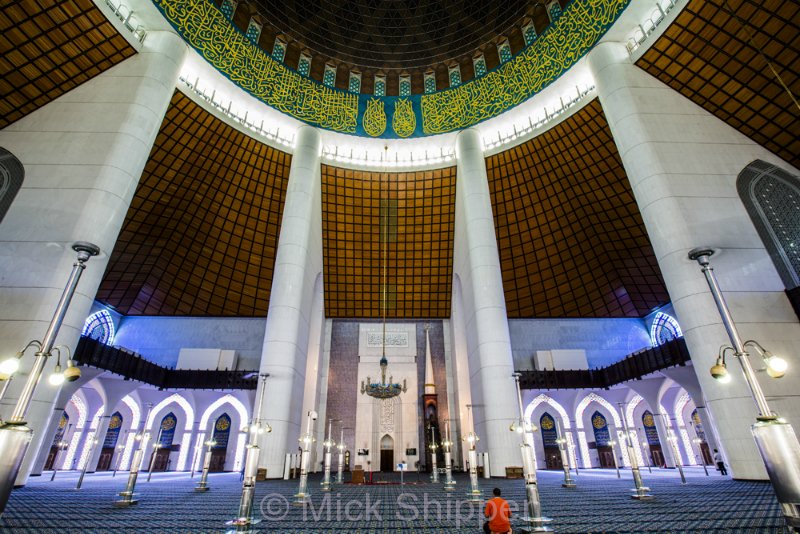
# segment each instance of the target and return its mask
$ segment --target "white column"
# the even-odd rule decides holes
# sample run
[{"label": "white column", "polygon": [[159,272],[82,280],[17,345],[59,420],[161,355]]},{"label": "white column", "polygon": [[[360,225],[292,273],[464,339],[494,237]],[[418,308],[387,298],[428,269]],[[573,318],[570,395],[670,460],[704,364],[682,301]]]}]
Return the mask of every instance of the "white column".
[{"label": "white column", "polygon": [[273,433],[264,435],[259,463],[260,467],[267,468],[269,477],[276,478],[282,476],[285,453],[296,450],[301,429],[305,430],[305,415],[302,410],[306,379],[306,368],[316,277],[322,271],[321,210],[321,140],[318,130],[309,126],[301,126],[297,133],[295,150],[293,154],[276,258],[260,371],[268,374],[262,415],[272,425]]},{"label": "white column", "polygon": [[[0,344],[10,352],[43,335],[65,283],[75,256],[69,245],[76,240],[90,241],[101,247],[102,255],[88,262],[57,341],[74,349],[153,143],[173,92],[186,49],[185,43],[172,32],[150,32],[140,52],[0,131],[0,144],[18,157],[25,167],[25,180],[0,229]],[[26,419],[35,434],[16,483],[24,484],[40,448],[57,390],[43,380],[37,390]],[[0,409],[8,416],[24,380],[13,380]],[[29,354],[22,362],[21,374],[25,374],[34,360]],[[44,373],[48,375],[56,360],[51,359]]]},{"label": "white column", "polygon": [[713,264],[723,292],[744,339],[756,339],[772,351],[784,355],[793,371],[780,381],[758,376],[773,407],[796,427],[800,427],[800,391],[797,370],[800,365],[800,326],[784,292],[779,277],[736,191],[736,178],[745,166],[757,158],[774,163],[789,171],[798,172],[776,156],[632,64],[622,43],[606,43],[597,46],[588,58],[601,101],[674,306],[682,327],[708,408],[712,413],[720,442],[736,479],[766,479],[766,473],[749,429],[758,414],[737,364],[732,358],[728,363],[734,380],[728,384],[718,384],[708,373],[720,345],[729,342],[699,265],[687,259],[687,251],[698,246],[718,247],[722,252],[714,256]]},{"label": "white column", "polygon": [[456,205],[454,247],[454,272],[460,279],[462,292],[464,319],[473,403],[477,406],[472,411],[477,433],[481,439],[480,448],[488,451],[492,476],[505,476],[505,466],[517,466],[521,464],[518,434],[509,431],[510,424],[519,418],[516,394],[512,374],[514,370],[503,287],[484,157],[479,132],[473,128],[459,132],[456,143],[457,169]]}]

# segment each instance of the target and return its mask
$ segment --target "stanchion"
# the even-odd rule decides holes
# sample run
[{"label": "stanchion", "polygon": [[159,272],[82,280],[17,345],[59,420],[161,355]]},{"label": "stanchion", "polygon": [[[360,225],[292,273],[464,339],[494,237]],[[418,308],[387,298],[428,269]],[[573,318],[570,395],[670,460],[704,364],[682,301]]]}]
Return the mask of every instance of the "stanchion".
[{"label": "stanchion", "polygon": [[560,423],[556,421],[557,432],[559,437],[556,439],[560,452],[564,474],[564,480],[562,484],[562,487],[571,489],[577,487],[571,476],[571,472],[569,462],[569,458],[566,449],[567,440],[561,431]]},{"label": "stanchion", "polygon": [[293,504],[296,506],[303,506],[310,502],[310,493],[308,489],[308,470],[310,458],[310,447],[314,440],[312,432],[312,422],[317,419],[317,412],[310,410],[307,414],[307,425],[306,434],[299,439],[303,446],[301,454],[300,469],[300,477],[297,494],[295,494]]},{"label": "stanchion", "polygon": [[126,507],[138,504],[138,500],[134,499],[135,494],[134,491],[143,457],[144,453],[143,447],[149,435],[149,431],[146,426],[151,411],[153,406],[152,403],[147,403],[147,411],[143,420],[143,427],[142,432],[136,435],[135,438],[138,442],[138,446],[132,457],[131,465],[128,478],[125,489],[119,493],[120,499],[114,502],[114,506],[119,508]]},{"label": "stanchion", "polygon": [[321,491],[331,491],[331,467],[332,455],[331,450],[335,443],[332,439],[332,427],[333,419],[329,419],[328,435],[327,439],[323,442],[325,448],[324,459],[324,476],[321,485]]},{"label": "stanchion", "polygon": [[90,463],[92,459],[94,449],[98,442],[98,438],[93,437],[90,443],[90,446],[83,468],[76,485],[76,490],[81,489],[84,478]]},{"label": "stanchion", "polygon": [[634,481],[635,487],[632,491],[635,493],[631,496],[633,499],[645,501],[646,500],[652,500],[653,498],[649,488],[644,486],[635,452],[634,441],[636,438],[635,432],[629,429],[625,417],[626,411],[623,404],[619,402],[620,411],[622,415],[623,428],[625,436],[625,440]]},{"label": "stanchion", "polygon": [[268,433],[272,430],[269,424],[261,419],[266,384],[266,380],[270,375],[265,373],[260,375],[261,379],[261,388],[253,419],[248,428],[249,436],[243,474],[242,492],[237,517],[233,520],[226,522],[226,525],[236,527],[225,534],[252,532],[252,526],[258,524],[261,520],[253,518],[253,508],[260,450],[258,443],[258,434]]},{"label": "stanchion", "polygon": [[150,483],[151,479],[156,460],[158,455],[158,451],[161,447],[161,437],[163,432],[163,428],[160,428],[157,439],[153,444],[153,451],[151,455],[151,459],[149,463],[147,482]]},{"label": "stanchion", "polygon": [[435,441],[435,433],[434,426],[432,425],[430,426],[431,434],[431,441],[430,445],[431,457],[431,469],[432,467],[431,482],[434,483],[439,483],[437,460],[437,449],[438,447]]},{"label": "stanchion", "polygon": [[450,492],[455,490],[456,481],[452,478],[452,466],[451,451],[453,443],[450,439],[449,426],[449,420],[445,425],[446,435],[445,440],[442,444],[444,449],[445,471],[445,476],[444,491]]},{"label": "stanchion", "polygon": [[210,489],[207,483],[211,460],[211,452],[212,448],[217,444],[213,439],[209,439],[204,443],[207,447],[205,456],[201,478],[198,484],[195,488],[195,491],[200,492],[204,492]]}]

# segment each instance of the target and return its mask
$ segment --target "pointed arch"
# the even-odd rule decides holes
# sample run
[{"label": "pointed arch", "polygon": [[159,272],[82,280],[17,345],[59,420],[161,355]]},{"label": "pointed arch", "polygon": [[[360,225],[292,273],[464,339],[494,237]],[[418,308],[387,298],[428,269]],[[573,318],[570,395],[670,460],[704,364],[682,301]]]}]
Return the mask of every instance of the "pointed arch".
[{"label": "pointed arch", "polygon": [[130,468],[130,463],[135,445],[136,441],[136,435],[139,430],[139,425],[141,421],[141,414],[138,403],[134,401],[130,395],[126,395],[121,402],[131,411],[132,415],[128,436],[125,443],[123,453],[120,464],[120,469],[125,470]]},{"label": "pointed arch", "polygon": [[[243,427],[248,424],[249,418],[248,410],[242,401],[231,394],[227,394],[217,399],[206,409],[201,417],[198,436],[195,441],[198,445],[204,442],[209,419],[217,409],[226,404],[232,406],[239,416],[240,420],[240,426]],[[237,439],[235,456],[233,470],[237,471],[241,468],[246,450],[246,441],[247,437],[246,433],[239,433]],[[201,460],[201,454],[194,454],[194,462],[193,469],[197,469]]]},{"label": "pointed arch", "polygon": [[104,344],[109,345],[113,343],[115,335],[115,329],[113,319],[108,310],[100,310],[91,315],[86,320],[81,335],[94,339]]},{"label": "pointed arch", "polygon": [[[583,421],[583,415],[586,408],[593,402],[597,402],[611,414],[614,422],[615,429],[618,434],[622,431],[622,422],[618,411],[613,407],[609,401],[593,392],[586,395],[579,403],[576,409],[576,426],[579,431],[579,436],[581,451],[585,465],[591,465],[591,462],[588,450],[588,443],[586,439]],[[626,447],[621,447],[623,461],[623,465],[628,466],[630,463]],[[614,437],[619,444],[623,441],[618,436]]]},{"label": "pointed arch", "polygon": [[85,402],[77,391],[71,398],[69,402],[72,403],[78,413],[78,417],[75,426],[67,451],[62,462],[62,469],[69,469],[75,457],[88,415],[88,411]]},{"label": "pointed arch", "polygon": [[192,427],[194,423],[194,410],[190,403],[180,394],[175,393],[160,401],[151,411],[145,425],[145,435],[142,445],[146,451],[148,443],[152,437],[149,432],[152,429],[155,418],[159,412],[174,402],[184,411],[185,419],[184,431],[181,443],[176,470],[181,471],[185,469],[192,435]]}]

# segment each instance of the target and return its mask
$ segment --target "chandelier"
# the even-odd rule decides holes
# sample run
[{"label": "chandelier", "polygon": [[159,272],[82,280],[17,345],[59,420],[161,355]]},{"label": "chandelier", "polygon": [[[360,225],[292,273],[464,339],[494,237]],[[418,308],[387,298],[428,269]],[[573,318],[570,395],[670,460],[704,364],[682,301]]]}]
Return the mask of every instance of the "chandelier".
[{"label": "chandelier", "polygon": [[[380,382],[372,382],[369,376],[361,384],[361,393],[379,399],[389,399],[407,391],[406,380],[404,379],[402,384],[393,382],[393,377],[389,376],[388,382],[386,378],[388,365],[388,361],[386,357],[386,314],[387,282],[387,270],[389,211],[388,195],[385,203],[382,203],[384,207],[385,219],[383,226],[384,247],[382,247],[383,264],[382,267],[383,272],[382,297],[382,356],[380,361],[381,375]],[[388,146],[384,146],[384,162],[388,161],[387,158]],[[381,197],[383,191],[381,187]]]}]

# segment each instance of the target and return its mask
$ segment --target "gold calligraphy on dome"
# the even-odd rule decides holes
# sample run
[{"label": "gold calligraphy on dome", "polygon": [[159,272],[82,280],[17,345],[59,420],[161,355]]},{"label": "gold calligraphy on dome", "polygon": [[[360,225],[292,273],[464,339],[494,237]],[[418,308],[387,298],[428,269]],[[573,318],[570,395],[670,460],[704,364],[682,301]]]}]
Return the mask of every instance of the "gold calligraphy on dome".
[{"label": "gold calligraphy on dome", "polygon": [[371,98],[367,103],[366,109],[364,113],[362,123],[364,131],[369,135],[375,137],[380,136],[385,131],[387,123],[387,118],[384,109],[384,102],[378,98]]},{"label": "gold calligraphy on dome", "polygon": [[167,19],[179,30],[182,35],[205,59],[237,85],[275,109],[303,121],[328,129],[345,133],[355,133],[358,119],[358,97],[354,94],[331,89],[287,68],[273,59],[239,32],[209,0],[152,0],[161,9]]},{"label": "gold calligraphy on dome", "polygon": [[421,99],[423,132],[428,135],[444,133],[465,128],[495,116],[521,103],[543,89],[576,63],[583,55],[591,49],[628,4],[631,0],[575,0],[569,8],[542,36],[507,63],[485,75],[455,88],[425,95]]},{"label": "gold calligraphy on dome", "polygon": [[416,117],[410,100],[406,99],[400,99],[396,101],[392,121],[392,125],[393,129],[398,136],[402,138],[408,137],[412,135],[416,128]]}]

